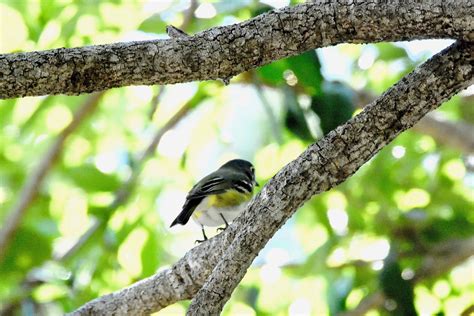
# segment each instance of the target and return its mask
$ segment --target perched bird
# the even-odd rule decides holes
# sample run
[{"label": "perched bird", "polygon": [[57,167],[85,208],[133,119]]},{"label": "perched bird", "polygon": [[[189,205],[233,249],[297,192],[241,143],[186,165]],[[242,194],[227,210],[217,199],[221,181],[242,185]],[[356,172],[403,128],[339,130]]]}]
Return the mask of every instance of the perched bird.
[{"label": "perched bird", "polygon": [[252,164],[246,160],[238,159],[234,159],[229,161],[213,172],[195,184],[187,196],[181,212],[173,222],[170,227],[179,224],[185,225],[191,216],[201,226],[204,239],[196,242],[202,242],[208,239],[205,233],[204,226],[218,226],[225,225],[224,229],[228,227],[229,223],[234,219],[242,212],[252,196],[254,186],[258,184],[255,179],[255,170]]}]

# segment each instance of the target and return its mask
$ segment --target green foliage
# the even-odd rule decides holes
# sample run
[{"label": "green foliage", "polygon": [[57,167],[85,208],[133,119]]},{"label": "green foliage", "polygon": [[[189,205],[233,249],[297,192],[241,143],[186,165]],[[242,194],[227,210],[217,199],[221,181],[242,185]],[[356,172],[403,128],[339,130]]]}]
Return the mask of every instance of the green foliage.
[{"label": "green foliage", "polygon": [[376,45],[378,52],[378,59],[385,61],[390,61],[405,58],[407,58],[407,54],[405,50],[405,49],[396,46],[390,43],[380,43]]},{"label": "green foliage", "polygon": [[303,140],[307,141],[311,141],[315,138],[312,134],[305,115],[306,111],[302,108],[297,99],[296,95],[290,90],[286,88],[285,93],[285,102],[287,109],[285,120],[285,124],[286,128],[290,131],[296,136]]},{"label": "green foliage", "polygon": [[152,16],[143,21],[140,25],[138,29],[141,31],[149,33],[163,33],[163,30],[165,30],[167,25],[166,23],[159,14],[153,14]]},{"label": "green foliage", "polygon": [[323,79],[320,70],[321,66],[315,51],[312,50],[296,56],[280,60],[259,68],[257,72],[260,79],[265,83],[279,86],[287,83],[292,86],[295,86],[302,89],[306,94],[313,95],[320,92]]},{"label": "green foliage", "polygon": [[[379,94],[416,66],[407,50],[398,44],[381,43],[374,45],[341,45],[336,48],[343,58],[336,62],[350,65],[344,81],[337,81],[323,71],[324,59],[314,51],[275,62],[235,78],[228,87],[216,81],[166,86],[158,99],[155,115],[150,114],[158,89],[154,87],[126,87],[107,91],[97,108],[66,141],[61,156],[38,188],[38,196],[31,204],[0,265],[0,309],[10,303],[35,302],[48,316],[70,311],[90,300],[127,286],[173,263],[192,247],[200,229],[192,224],[170,230],[169,224],[179,211],[185,195],[195,181],[228,159],[238,156],[255,162],[259,183],[263,184],[278,170],[302,152],[307,145],[354,116],[356,91],[362,89]],[[403,299],[391,295],[407,285],[399,276],[404,272],[417,269],[432,246],[454,239],[474,236],[472,169],[466,167],[462,153],[442,145],[428,135],[407,131],[386,147],[346,182],[306,203],[272,240],[253,265],[224,311],[224,315],[333,315],[353,308],[367,295],[381,288],[398,303]],[[188,1],[180,0],[167,3],[156,1],[7,1],[0,4],[0,14],[14,32],[2,33],[1,52],[26,51],[164,37],[166,24],[180,26]],[[0,101],[0,219],[2,223],[20,197],[21,190],[58,134],[69,122],[89,96],[53,96]],[[472,284],[465,277],[472,269],[472,260],[452,271],[416,285],[413,292],[406,292],[420,314],[459,315],[472,301]],[[189,24],[188,33],[194,34],[207,28],[242,21],[270,9],[254,1],[198,1],[206,10],[201,9]],[[449,119],[473,122],[472,98],[455,97],[439,110]],[[184,105],[190,110],[173,128],[165,133],[150,158],[140,165],[140,156],[156,134]],[[183,315],[188,302],[181,302],[161,311],[162,315]],[[134,182],[137,188],[122,186],[131,173],[140,168],[142,173]],[[399,245],[399,258],[392,263],[386,259],[391,244]],[[98,228],[66,257],[62,257],[95,224]],[[129,200],[113,205],[117,192],[131,193]],[[255,85],[260,86],[263,93],[258,94]]]},{"label": "green foliage", "polygon": [[318,115],[321,121],[321,128],[324,134],[326,134],[351,118],[355,108],[354,104],[355,96],[355,92],[351,89],[343,84],[338,82],[326,82],[324,86],[321,95],[314,96],[311,103],[311,110]]},{"label": "green foliage", "polygon": [[76,186],[88,192],[101,191],[114,191],[118,188],[119,184],[118,178],[114,175],[107,175],[100,171],[94,166],[85,164],[77,167],[69,168],[63,171],[64,173],[69,175],[69,179],[73,181]]},{"label": "green foliage", "polygon": [[393,301],[390,302],[391,306],[391,314],[395,315],[410,316],[416,316],[417,314],[414,304],[414,294],[413,287],[410,282],[402,278],[402,270],[400,264],[396,261],[395,254],[391,255],[385,260],[384,265],[379,277],[382,290],[387,297]]}]

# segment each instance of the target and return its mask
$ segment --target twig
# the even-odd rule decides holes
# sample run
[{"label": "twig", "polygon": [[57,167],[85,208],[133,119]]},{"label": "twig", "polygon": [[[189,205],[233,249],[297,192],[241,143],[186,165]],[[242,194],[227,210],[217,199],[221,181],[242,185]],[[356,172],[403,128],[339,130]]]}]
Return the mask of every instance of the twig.
[{"label": "twig", "polygon": [[2,226],[0,233],[0,262],[4,258],[8,246],[11,240],[27,212],[28,208],[37,196],[42,183],[46,176],[60,156],[63,150],[65,141],[72,132],[75,131],[82,121],[96,109],[100,99],[105,92],[99,92],[88,97],[85,103],[78,109],[69,125],[58,135],[53,145],[51,146],[24,185],[16,204],[11,209],[8,216]]},{"label": "twig", "polygon": [[184,16],[183,21],[180,26],[181,29],[185,31],[187,31],[190,25],[193,21],[193,17],[196,10],[198,6],[198,4],[197,0],[191,0],[189,8],[184,12]]},{"label": "twig", "polygon": [[154,118],[153,117],[157,109],[162,96],[165,90],[165,88],[164,86],[160,86],[158,91],[153,97],[151,101],[151,103],[149,113],[149,118],[150,120]]},{"label": "twig", "polygon": [[474,315],[474,304],[469,306],[461,313],[461,315],[459,316],[470,316]]},{"label": "twig", "polygon": [[[182,30],[178,29],[172,26],[167,26],[166,30],[167,34],[171,37],[180,37],[184,36],[188,36],[183,30],[187,30],[193,19],[194,12],[197,8],[197,0],[191,0],[190,7],[184,12],[184,16],[183,21],[180,27]],[[165,90],[165,86],[159,86],[159,90],[152,100],[149,114],[149,118],[152,119],[163,94]],[[174,36],[176,32],[182,32],[181,36],[177,36],[179,35]]]}]

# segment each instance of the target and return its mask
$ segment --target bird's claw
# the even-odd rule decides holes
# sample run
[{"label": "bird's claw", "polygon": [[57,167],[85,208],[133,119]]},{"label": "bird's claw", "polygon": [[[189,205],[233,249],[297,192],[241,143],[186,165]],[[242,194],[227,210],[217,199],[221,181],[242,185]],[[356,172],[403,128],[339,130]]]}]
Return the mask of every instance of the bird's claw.
[{"label": "bird's claw", "polygon": [[195,244],[199,244],[208,240],[206,237],[205,239],[199,240],[195,240]]}]

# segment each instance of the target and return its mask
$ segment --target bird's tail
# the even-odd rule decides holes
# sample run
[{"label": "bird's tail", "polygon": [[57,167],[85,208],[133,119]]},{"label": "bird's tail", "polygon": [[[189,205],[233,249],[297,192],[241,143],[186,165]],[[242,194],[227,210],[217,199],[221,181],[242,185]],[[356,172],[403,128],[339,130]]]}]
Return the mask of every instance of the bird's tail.
[{"label": "bird's tail", "polygon": [[196,201],[197,200],[187,200],[181,212],[171,224],[170,227],[172,227],[178,224],[185,225],[188,221],[196,207],[199,204],[200,200]]},{"label": "bird's tail", "polygon": [[171,223],[170,228],[178,224],[182,224],[180,220],[180,216],[179,216]]}]

